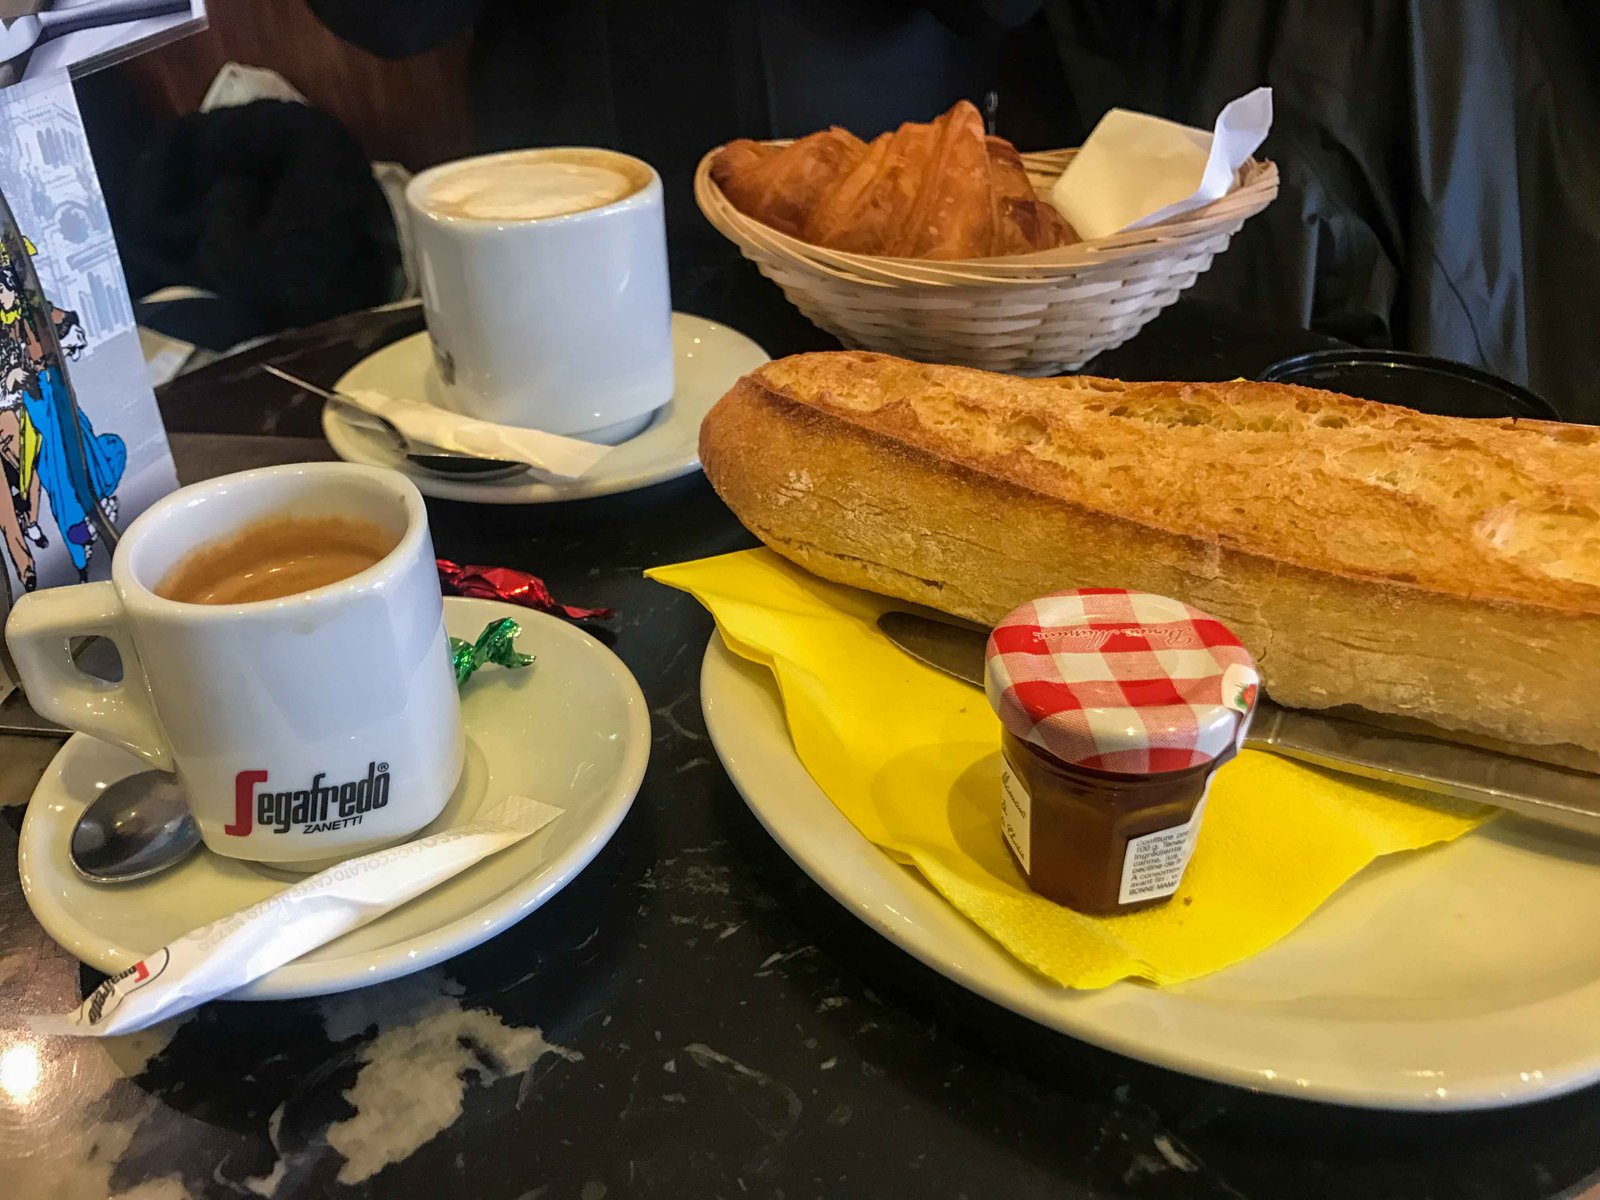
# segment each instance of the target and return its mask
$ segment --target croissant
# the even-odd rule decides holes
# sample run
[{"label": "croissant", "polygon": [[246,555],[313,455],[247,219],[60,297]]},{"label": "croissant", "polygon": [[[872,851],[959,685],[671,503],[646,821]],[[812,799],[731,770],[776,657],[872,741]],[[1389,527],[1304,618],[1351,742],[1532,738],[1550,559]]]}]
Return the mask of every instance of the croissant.
[{"label": "croissant", "polygon": [[761,213],[760,221],[787,234],[800,237],[805,218],[867,147],[848,131],[836,127],[810,135],[784,148],[743,139],[731,143],[720,151],[712,167],[712,176],[729,200],[743,213]]},{"label": "croissant", "polygon": [[1077,237],[1063,217],[1035,193],[1019,155],[1009,142],[985,135],[981,117],[974,105],[962,100],[931,124],[908,123],[867,143],[836,127],[805,137],[784,148],[740,139],[721,149],[711,163],[711,178],[739,211],[775,229],[814,244],[854,253],[945,260],[1021,254],[1075,242]]},{"label": "croissant", "polygon": [[1009,141],[990,136],[986,141],[997,214],[996,225],[999,241],[994,252],[998,255],[1023,254],[1079,241],[1071,226],[1054,206],[1036,194],[1020,156]]}]

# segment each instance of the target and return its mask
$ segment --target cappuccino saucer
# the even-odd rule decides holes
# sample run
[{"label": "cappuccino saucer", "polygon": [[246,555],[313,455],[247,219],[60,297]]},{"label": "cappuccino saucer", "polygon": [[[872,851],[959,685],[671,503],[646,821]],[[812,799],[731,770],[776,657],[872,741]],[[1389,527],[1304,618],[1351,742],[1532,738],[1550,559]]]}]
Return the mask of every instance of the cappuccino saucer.
[{"label": "cappuccino saucer", "polygon": [[[654,414],[645,429],[619,444],[582,478],[569,481],[546,481],[526,472],[495,478],[447,478],[418,468],[375,432],[348,419],[337,405],[324,407],[323,432],[336,453],[346,461],[396,469],[407,475],[426,496],[485,504],[535,504],[602,496],[635,490],[697,471],[699,426],[706,412],[743,375],[771,359],[751,338],[704,318],[674,311],[672,319],[676,388],[672,399]],[[366,357],[337,381],[334,391],[374,390],[438,405],[442,391],[425,331],[397,341]]]},{"label": "cappuccino saucer", "polygon": [[[604,847],[628,812],[644,775],[651,741],[646,702],[630,671],[610,650],[581,630],[559,619],[497,601],[447,597],[444,614],[450,635],[471,640],[491,621],[510,616],[522,625],[516,648],[537,658],[526,670],[482,669],[469,680],[460,697],[468,750],[463,775],[442,813],[418,838],[471,822],[479,812],[511,794],[532,796],[565,810],[551,825],[376,920],[277,968],[226,998],[233,1000],[285,999],[343,991],[406,975],[468,950],[525,917],[572,881]],[[298,877],[201,849],[182,863],[140,882],[96,885],[78,876],[68,861],[68,840],[81,812],[110,782],[148,767],[141,759],[81,733],[66,742],[39,782],[26,811],[19,844],[19,870],[26,901],[45,932],[77,959],[112,975],[192,929],[277,894]]]}]

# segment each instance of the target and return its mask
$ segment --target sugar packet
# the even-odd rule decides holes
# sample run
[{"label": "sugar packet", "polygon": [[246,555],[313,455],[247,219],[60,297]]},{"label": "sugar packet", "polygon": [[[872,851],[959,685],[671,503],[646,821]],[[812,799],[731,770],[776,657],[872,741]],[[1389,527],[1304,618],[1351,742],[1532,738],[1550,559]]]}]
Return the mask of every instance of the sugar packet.
[{"label": "sugar packet", "polygon": [[138,1031],[227,993],[409,901],[483,859],[528,837],[560,816],[564,810],[527,797],[511,796],[470,824],[339,863],[241,911],[199,927],[103,982],[73,1013],[29,1017],[31,1027],[41,1034],[101,1037]]},{"label": "sugar packet", "polygon": [[420,401],[367,388],[340,393],[340,402],[389,422],[407,439],[457,453],[519,462],[550,479],[569,480],[583,477],[614,448],[569,437],[475,419]]}]

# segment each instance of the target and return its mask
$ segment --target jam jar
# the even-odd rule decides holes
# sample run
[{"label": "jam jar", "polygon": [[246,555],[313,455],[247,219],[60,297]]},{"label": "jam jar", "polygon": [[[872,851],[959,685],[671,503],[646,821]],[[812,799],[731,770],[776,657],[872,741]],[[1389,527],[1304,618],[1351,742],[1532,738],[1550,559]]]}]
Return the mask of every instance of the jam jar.
[{"label": "jam jar", "polygon": [[1253,713],[1259,678],[1251,655],[1219,620],[1175,599],[1118,589],[1082,589],[1056,593],[1020,606],[996,627],[987,643],[985,689],[1002,725],[1001,824],[1009,848],[1032,889],[1054,901],[1095,916],[1122,913],[1163,902],[1177,891],[1197,840],[1208,788],[1215,769],[1237,753]]}]

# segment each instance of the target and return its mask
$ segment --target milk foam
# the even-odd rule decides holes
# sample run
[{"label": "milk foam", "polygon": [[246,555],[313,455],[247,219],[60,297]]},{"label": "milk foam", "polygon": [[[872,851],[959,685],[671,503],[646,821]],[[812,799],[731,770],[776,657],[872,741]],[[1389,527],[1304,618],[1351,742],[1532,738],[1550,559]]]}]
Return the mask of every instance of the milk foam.
[{"label": "milk foam", "polygon": [[545,158],[525,158],[467,164],[438,178],[427,190],[425,207],[442,215],[494,220],[516,220],[552,217],[604,206],[619,200],[639,189],[633,180],[620,171],[594,163]]}]

